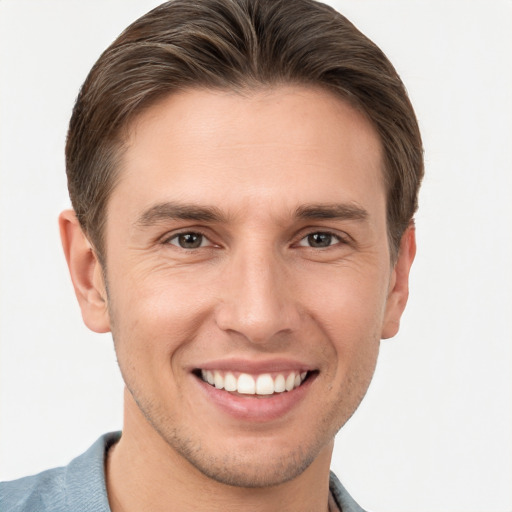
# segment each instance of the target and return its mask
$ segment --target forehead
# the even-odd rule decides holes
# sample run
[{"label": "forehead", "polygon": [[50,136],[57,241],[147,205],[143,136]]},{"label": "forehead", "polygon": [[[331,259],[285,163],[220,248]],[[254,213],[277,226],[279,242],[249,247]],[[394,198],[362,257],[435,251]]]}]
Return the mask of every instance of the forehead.
[{"label": "forehead", "polygon": [[198,89],[188,90],[171,95],[147,110],[132,124],[121,166],[121,179],[113,193],[112,204],[119,198],[143,209],[150,203],[157,204],[168,200],[212,205],[227,210],[245,209],[259,203],[276,210],[286,205],[291,212],[303,203],[371,202],[370,195],[382,203],[384,192],[381,143],[371,123],[358,111],[343,100],[324,90],[313,88],[284,86],[243,93]]}]

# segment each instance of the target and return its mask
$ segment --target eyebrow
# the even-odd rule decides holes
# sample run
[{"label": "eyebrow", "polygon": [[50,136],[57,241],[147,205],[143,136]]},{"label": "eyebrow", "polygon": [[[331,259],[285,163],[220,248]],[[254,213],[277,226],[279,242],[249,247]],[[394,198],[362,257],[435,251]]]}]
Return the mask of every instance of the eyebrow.
[{"label": "eyebrow", "polygon": [[165,202],[156,204],[143,212],[134,224],[143,227],[147,227],[162,221],[171,220],[190,220],[204,222],[220,222],[225,221],[226,217],[217,207],[206,207],[188,204],[182,204],[170,202]]},{"label": "eyebrow", "polygon": [[[169,202],[163,202],[152,206],[143,212],[135,222],[135,226],[146,227],[168,220],[189,220],[201,222],[227,222],[227,216],[218,208],[211,206],[200,206],[192,204]],[[368,213],[365,209],[353,204],[312,204],[308,205],[302,205],[295,210],[294,217],[298,219],[305,220],[333,219],[334,220],[355,220],[362,221],[368,219]]]},{"label": "eyebrow", "polygon": [[300,219],[307,220],[331,219],[336,220],[351,220],[364,221],[369,217],[367,210],[354,204],[313,204],[311,205],[304,205],[297,208],[295,212],[295,216]]}]

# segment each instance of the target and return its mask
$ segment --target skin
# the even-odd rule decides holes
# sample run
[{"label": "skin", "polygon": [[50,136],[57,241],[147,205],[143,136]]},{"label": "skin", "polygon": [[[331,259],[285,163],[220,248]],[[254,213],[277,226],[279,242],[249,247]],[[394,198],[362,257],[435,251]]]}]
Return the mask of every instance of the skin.
[{"label": "skin", "polygon": [[[118,360],[126,384],[124,435],[110,454],[107,465],[107,486],[113,511],[126,510],[179,510],[327,510],[329,468],[334,436],[357,408],[373,376],[381,338],[395,336],[407,300],[409,270],[416,252],[412,225],[404,234],[396,262],[391,264],[386,225],[386,207],[380,139],[367,119],[345,102],[327,92],[311,88],[281,87],[238,94],[224,91],[190,90],[172,95],[144,112],[131,128],[119,182],[108,203],[106,230],[106,269],[102,270],[87,238],[82,232],[72,211],[62,212],[60,222],[64,249],[85,323],[96,332],[112,331]],[[191,371],[212,362],[231,358],[258,363],[275,360],[298,361],[315,371],[301,399],[282,415],[266,421],[249,421],[227,414],[204,394],[204,383]],[[213,208],[216,218],[175,218],[176,207]],[[179,233],[197,233],[202,244],[196,248],[180,247]],[[319,237],[326,246],[314,245]]]}]

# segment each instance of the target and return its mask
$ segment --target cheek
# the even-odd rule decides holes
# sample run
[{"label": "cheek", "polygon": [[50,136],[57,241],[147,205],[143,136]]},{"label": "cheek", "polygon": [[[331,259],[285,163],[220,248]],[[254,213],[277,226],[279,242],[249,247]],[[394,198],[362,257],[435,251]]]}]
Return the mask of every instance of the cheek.
[{"label": "cheek", "polygon": [[159,279],[156,273],[150,278],[140,279],[116,279],[120,286],[109,289],[109,304],[112,332],[120,365],[140,368],[144,366],[149,367],[158,375],[164,367],[168,373],[168,366],[179,353],[181,348],[196,336],[198,327],[202,323],[201,318],[205,316],[207,307],[205,299],[196,293],[196,287],[189,282],[180,284],[181,280]]},{"label": "cheek", "polygon": [[[354,272],[341,272],[336,275],[332,274],[329,279],[324,279],[325,286],[315,288],[314,292],[304,293],[303,302],[309,305],[309,312],[314,324],[321,329],[324,339],[329,341],[323,345],[324,357],[333,362],[328,367],[329,377],[336,382],[335,386],[352,389],[356,403],[363,396],[374,372],[380,344],[380,336],[384,315],[387,293],[387,278],[383,278],[381,273],[362,273]],[[311,285],[304,288],[311,290]]]},{"label": "cheek", "polygon": [[376,271],[369,266],[363,269],[355,268],[345,268],[327,272],[323,275],[313,275],[303,278],[300,293],[304,307],[318,320],[318,324],[324,327],[333,333],[345,333],[348,339],[359,336],[378,335],[383,321],[388,291],[388,277],[386,273]]}]

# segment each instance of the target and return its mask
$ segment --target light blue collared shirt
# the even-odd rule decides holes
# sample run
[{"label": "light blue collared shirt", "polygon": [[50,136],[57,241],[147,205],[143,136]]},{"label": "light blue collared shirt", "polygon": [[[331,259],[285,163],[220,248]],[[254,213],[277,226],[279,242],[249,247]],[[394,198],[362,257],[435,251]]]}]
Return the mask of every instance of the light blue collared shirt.
[{"label": "light blue collared shirt", "polygon": [[[0,482],[0,511],[5,512],[111,512],[108,500],[105,479],[105,459],[108,449],[119,440],[121,432],[113,432],[101,437],[83,454],[72,460],[67,466],[51,469],[35,475],[8,482]],[[351,497],[331,471],[330,480],[330,490],[341,512],[364,512]]]}]

